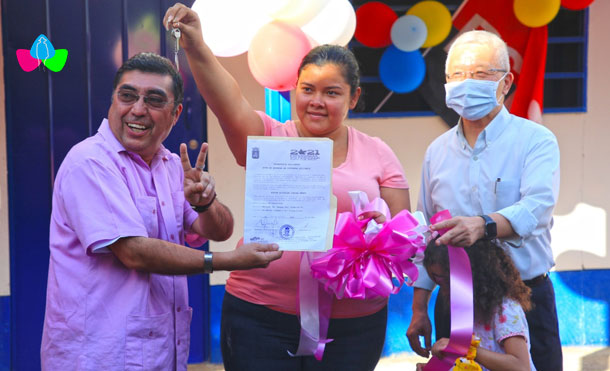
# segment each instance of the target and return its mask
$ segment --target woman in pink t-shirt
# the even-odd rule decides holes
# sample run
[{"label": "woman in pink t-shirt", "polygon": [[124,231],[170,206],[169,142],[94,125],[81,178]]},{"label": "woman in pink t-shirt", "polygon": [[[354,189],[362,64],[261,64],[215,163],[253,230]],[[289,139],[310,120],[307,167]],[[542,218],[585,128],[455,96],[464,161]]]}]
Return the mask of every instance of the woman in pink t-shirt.
[{"label": "woman in pink t-shirt", "polygon": [[[244,97],[235,79],[225,70],[202,40],[199,21],[195,12],[179,4],[169,9],[165,19],[183,31],[182,43],[199,90],[208,105],[218,118],[228,144],[238,164],[246,166],[247,136],[327,137],[333,140],[333,192],[338,200],[338,212],[350,211],[352,206],[347,191],[365,191],[370,199],[381,197],[386,201],[393,216],[403,209],[410,209],[408,186],[401,164],[388,146],[378,138],[374,138],[344,124],[348,111],[356,106],[361,93],[358,63],[352,53],[344,47],[326,45],[314,48],[303,60],[299,68],[295,99],[297,120],[280,123],[261,112],[255,111]],[[291,370],[326,369],[373,370],[381,354],[385,337],[387,313],[387,297],[368,300],[334,299],[327,338],[334,340],[326,345],[323,358],[319,363],[313,356],[291,357],[287,351],[295,352],[299,342],[300,325],[297,315],[297,288],[300,252],[285,252],[282,258],[270,264],[267,269],[256,269],[232,273],[227,282],[222,314],[221,333],[221,346],[225,368],[229,370]]]}]

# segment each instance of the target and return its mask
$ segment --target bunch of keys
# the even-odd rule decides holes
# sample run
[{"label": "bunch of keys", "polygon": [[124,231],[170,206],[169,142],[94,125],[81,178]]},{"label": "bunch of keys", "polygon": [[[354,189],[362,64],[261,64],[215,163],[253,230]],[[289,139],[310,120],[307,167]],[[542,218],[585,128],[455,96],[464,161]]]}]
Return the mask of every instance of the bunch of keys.
[{"label": "bunch of keys", "polygon": [[171,34],[175,39],[175,49],[174,47],[175,60],[176,70],[179,70],[179,61],[178,57],[179,45],[179,41],[181,36],[181,32],[179,28],[172,28],[171,33]]}]

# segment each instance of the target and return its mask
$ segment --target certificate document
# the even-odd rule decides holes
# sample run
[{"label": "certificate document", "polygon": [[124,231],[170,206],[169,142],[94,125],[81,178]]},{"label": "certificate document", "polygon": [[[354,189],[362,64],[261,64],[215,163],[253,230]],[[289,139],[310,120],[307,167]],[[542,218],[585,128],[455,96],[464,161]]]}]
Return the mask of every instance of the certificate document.
[{"label": "certificate document", "polygon": [[244,242],[277,243],[282,251],[326,251],[332,246],[336,209],[336,199],[332,194],[331,180],[332,168],[333,142],[327,138],[252,137],[248,137],[247,150],[244,235]]}]

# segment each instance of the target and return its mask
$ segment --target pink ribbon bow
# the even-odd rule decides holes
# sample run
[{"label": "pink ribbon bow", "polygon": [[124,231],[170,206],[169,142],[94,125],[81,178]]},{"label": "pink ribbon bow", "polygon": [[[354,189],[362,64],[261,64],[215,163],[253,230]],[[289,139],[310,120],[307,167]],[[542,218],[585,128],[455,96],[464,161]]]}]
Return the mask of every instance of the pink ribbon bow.
[{"label": "pink ribbon bow", "polygon": [[[337,298],[368,299],[381,296],[387,297],[398,292],[404,283],[411,285],[418,277],[417,267],[409,260],[419,251],[425,248],[424,237],[418,222],[407,210],[403,210],[391,219],[387,204],[379,197],[369,203],[365,193],[359,193],[359,198],[353,204],[353,211],[339,214],[335,229],[333,248],[313,261],[311,268],[312,275],[323,283],[326,290],[334,293]],[[370,220],[358,220],[358,216],[367,211],[378,211],[386,216],[386,222],[379,226],[373,220],[373,231],[368,230],[363,233],[362,229]],[[393,274],[398,279],[398,286],[392,279]],[[406,275],[411,282],[405,280]]]}]

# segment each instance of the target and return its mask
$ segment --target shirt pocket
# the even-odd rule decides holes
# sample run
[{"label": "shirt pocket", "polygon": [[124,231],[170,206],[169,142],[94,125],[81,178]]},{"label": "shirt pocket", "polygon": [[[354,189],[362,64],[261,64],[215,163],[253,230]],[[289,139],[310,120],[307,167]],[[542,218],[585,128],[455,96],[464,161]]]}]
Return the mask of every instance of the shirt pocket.
[{"label": "shirt pocket", "polygon": [[164,314],[152,316],[127,316],[126,325],[125,354],[125,370],[167,370],[171,369],[174,357],[173,334],[173,322],[172,313],[170,312]]},{"label": "shirt pocket", "polygon": [[145,196],[140,197],[136,198],[136,206],[141,216],[148,234],[148,237],[153,238],[158,238],[158,234],[159,226],[158,228],[157,205],[157,200],[155,197]]},{"label": "shirt pocket", "polygon": [[510,206],[514,204],[520,200],[520,184],[519,180],[507,180],[502,180],[494,183],[496,211]]},{"label": "shirt pocket", "polygon": [[181,365],[185,365],[187,364],[190,346],[190,326],[192,318],[192,314],[193,310],[191,307],[187,307],[187,309],[176,313],[176,334],[177,342],[176,347],[177,369],[180,370]]}]

